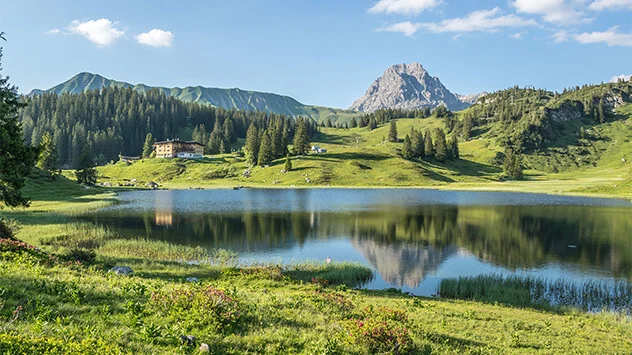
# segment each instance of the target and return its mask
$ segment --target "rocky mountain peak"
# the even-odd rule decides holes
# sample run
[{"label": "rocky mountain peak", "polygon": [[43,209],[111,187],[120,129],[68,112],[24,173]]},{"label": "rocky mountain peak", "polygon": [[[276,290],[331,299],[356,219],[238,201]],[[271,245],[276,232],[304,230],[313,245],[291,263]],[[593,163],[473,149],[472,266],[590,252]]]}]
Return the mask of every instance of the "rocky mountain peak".
[{"label": "rocky mountain peak", "polygon": [[415,109],[425,107],[433,108],[444,104],[449,110],[461,110],[471,105],[462,101],[445,87],[437,77],[432,77],[420,63],[414,62],[410,64],[399,64],[389,67],[380,78],[376,79],[366,92],[364,96],[355,101],[350,108],[354,110],[366,112],[373,112],[377,110],[386,108]]}]

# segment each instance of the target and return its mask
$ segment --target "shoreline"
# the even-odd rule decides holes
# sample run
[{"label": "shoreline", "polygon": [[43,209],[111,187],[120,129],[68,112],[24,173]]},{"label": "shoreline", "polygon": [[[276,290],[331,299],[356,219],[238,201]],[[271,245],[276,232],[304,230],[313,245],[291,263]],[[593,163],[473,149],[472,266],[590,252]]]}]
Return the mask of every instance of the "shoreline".
[{"label": "shoreline", "polygon": [[[260,184],[248,185],[213,185],[195,184],[185,187],[180,184],[161,186],[158,190],[223,190],[246,189],[267,189],[271,190],[278,189],[280,190],[289,189],[353,189],[357,190],[364,189],[368,190],[373,189],[399,189],[422,190],[454,191],[471,192],[496,192],[549,195],[552,196],[564,196],[594,198],[602,198],[623,200],[632,202],[632,194],[614,194],[568,191],[550,191],[526,189],[516,186],[485,186],[493,184],[502,184],[502,182],[493,182],[488,184],[470,183],[455,183],[443,185],[399,186],[372,186],[342,185],[324,186],[320,185],[314,186],[295,186],[273,185],[274,186]],[[151,188],[139,187],[107,187],[115,192],[124,191],[139,191],[152,190]]]}]

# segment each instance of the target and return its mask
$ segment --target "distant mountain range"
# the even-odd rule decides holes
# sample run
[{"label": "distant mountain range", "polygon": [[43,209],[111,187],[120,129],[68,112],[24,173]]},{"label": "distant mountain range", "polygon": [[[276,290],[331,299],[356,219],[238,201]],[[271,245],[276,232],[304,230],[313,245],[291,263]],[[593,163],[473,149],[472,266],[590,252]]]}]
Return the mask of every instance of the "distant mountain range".
[{"label": "distant mountain range", "polygon": [[366,112],[371,112],[384,108],[393,108],[412,109],[445,105],[451,110],[460,110],[469,107],[482,95],[487,93],[464,96],[453,94],[443,85],[437,77],[433,77],[418,63],[395,65],[387,69],[382,76],[375,81],[363,97],[355,101],[349,110],[340,109],[303,104],[291,97],[272,93],[244,90],[237,88],[215,88],[199,86],[189,86],[182,88],[153,87],[143,84],[135,84],[109,79],[97,74],[82,72],[62,83],[46,90],[34,89],[27,95],[37,95],[45,93],[65,94],[63,93],[78,94],[88,90],[94,90],[110,87],[130,88],[142,93],[155,88],[160,90],[167,95],[183,101],[207,104],[228,109],[253,110],[282,114],[289,116],[303,116],[310,117],[320,122],[330,119],[334,122],[340,120],[349,120]]},{"label": "distant mountain range", "polygon": [[78,94],[85,91],[113,87],[130,88],[143,93],[154,88],[161,90],[167,95],[185,101],[211,105],[228,109],[255,110],[293,116],[307,116],[318,120],[343,114],[349,114],[349,111],[303,104],[291,97],[270,93],[244,90],[237,88],[226,89],[197,86],[190,86],[179,88],[154,87],[142,84],[134,85],[126,82],[109,79],[97,74],[83,72],[74,76],[68,80],[47,90],[34,89],[27,95],[38,95],[44,93],[69,94]]},{"label": "distant mountain range", "polygon": [[486,93],[464,96],[453,94],[442,84],[438,77],[433,77],[425,70],[421,64],[415,62],[411,64],[400,64],[389,67],[382,76],[375,80],[363,96],[357,100],[351,105],[350,109],[365,112],[373,112],[380,109],[392,108],[403,109],[416,109],[426,107],[432,108],[442,105],[453,111],[462,110],[472,105],[478,98]]}]

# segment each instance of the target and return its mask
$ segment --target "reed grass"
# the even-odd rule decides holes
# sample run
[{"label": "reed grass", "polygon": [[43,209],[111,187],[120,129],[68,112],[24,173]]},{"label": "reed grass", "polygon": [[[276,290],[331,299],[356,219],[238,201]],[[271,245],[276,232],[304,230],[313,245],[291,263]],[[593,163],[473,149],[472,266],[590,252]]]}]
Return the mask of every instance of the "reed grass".
[{"label": "reed grass", "polygon": [[632,285],[624,281],[600,281],[594,280],[584,281],[552,280],[523,276],[481,275],[480,276],[445,279],[440,283],[439,292],[441,297],[471,300],[490,303],[494,302],[521,307],[540,308],[552,308],[567,307],[580,309],[584,311],[597,312],[605,310],[623,314],[632,315]]}]

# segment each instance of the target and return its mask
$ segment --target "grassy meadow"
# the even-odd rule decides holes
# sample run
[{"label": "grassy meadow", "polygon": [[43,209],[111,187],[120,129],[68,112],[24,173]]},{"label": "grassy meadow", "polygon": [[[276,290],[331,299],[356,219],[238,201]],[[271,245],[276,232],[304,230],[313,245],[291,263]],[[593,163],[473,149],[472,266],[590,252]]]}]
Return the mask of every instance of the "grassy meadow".
[{"label": "grassy meadow", "polygon": [[[517,304],[478,298],[464,300],[413,297],[394,290],[370,291],[355,288],[372,277],[372,271],[361,265],[350,263],[307,263],[280,267],[275,265],[238,265],[234,253],[220,250],[212,251],[135,238],[126,239],[99,225],[73,221],[72,215],[114,203],[115,192],[102,188],[87,189],[64,177],[51,182],[37,174],[29,180],[26,191],[33,199],[30,209],[2,209],[1,216],[18,221],[17,238],[27,243],[4,239],[0,240],[0,353],[15,354],[146,354],[260,354],[547,354],[592,353],[629,354],[632,350],[632,320],[623,314],[606,312],[594,314],[573,308]],[[107,271],[115,265],[130,266],[134,271],[132,276],[117,275]]]},{"label": "grassy meadow", "polygon": [[[497,155],[504,150],[492,139],[483,135],[459,144],[461,160],[441,163],[433,160],[404,159],[400,154],[402,142],[387,142],[388,124],[370,131],[366,128],[341,129],[323,127],[311,144],[327,149],[327,153],[292,157],[292,171],[284,172],[285,159],[277,159],[269,166],[252,168],[250,177],[244,177],[243,173],[248,167],[241,153],[208,156],[200,161],[177,159],[146,159],[129,164],[121,162],[99,167],[99,181],[115,186],[128,184],[135,178],[138,186],[145,186],[147,182],[154,181],[167,188],[228,187],[241,186],[264,187],[428,187],[446,189],[491,190],[632,197],[632,120],[628,112],[632,105],[628,104],[618,111],[629,118],[593,126],[592,135],[602,138],[590,141],[590,150],[570,145],[564,148],[553,148],[544,153],[525,155],[523,162],[525,177],[522,181],[503,181]],[[412,129],[423,130],[445,127],[443,121],[434,117],[422,119],[396,119],[400,140]]]}]

